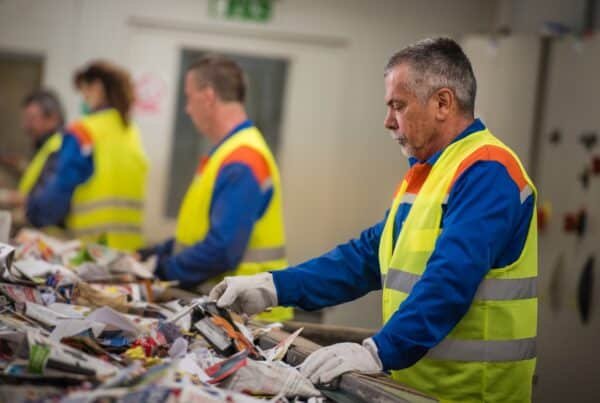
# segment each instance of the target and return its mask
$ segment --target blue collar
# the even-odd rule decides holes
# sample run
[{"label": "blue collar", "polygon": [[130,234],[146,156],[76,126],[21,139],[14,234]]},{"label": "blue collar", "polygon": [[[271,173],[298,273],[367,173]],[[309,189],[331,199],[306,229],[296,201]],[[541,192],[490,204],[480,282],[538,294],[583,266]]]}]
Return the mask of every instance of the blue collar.
[{"label": "blue collar", "polygon": [[210,153],[209,151],[208,156],[211,156],[224,142],[237,133],[243,130],[254,126],[254,123],[249,119],[247,119],[233,128],[221,141],[211,148]]},{"label": "blue collar", "polygon": [[[486,128],[482,121],[478,117],[462,132],[452,140],[451,144],[460,140],[464,138],[473,133],[484,130]],[[425,161],[421,161],[414,157],[409,157],[409,166],[411,167],[418,163],[425,163],[429,165],[434,165],[437,161],[445,149],[445,148],[434,154]]]}]

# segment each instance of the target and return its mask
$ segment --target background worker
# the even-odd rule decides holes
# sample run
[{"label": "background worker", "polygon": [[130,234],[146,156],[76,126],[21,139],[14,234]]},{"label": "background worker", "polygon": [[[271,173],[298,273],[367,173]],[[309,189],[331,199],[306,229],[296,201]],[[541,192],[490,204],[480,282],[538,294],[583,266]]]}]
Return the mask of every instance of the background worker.
[{"label": "background worker", "polygon": [[42,186],[53,174],[56,168],[56,157],[62,142],[62,128],[64,124],[64,114],[62,106],[57,96],[52,91],[41,89],[31,93],[24,98],[22,105],[22,128],[32,141],[33,157],[27,162],[14,160],[12,166],[20,171],[21,175],[17,190],[2,189],[1,203],[6,208],[17,208],[24,204],[27,196],[38,187]]},{"label": "background worker", "polygon": [[35,153],[23,174],[19,183],[18,189],[21,195],[25,197],[37,188],[42,187],[55,172],[58,152],[62,144],[62,130],[64,123],[64,114],[62,105],[54,92],[42,89],[32,93],[23,100],[23,127],[25,131],[31,138]]},{"label": "background worker", "polygon": [[[280,177],[276,162],[261,133],[248,118],[244,105],[247,88],[242,69],[233,61],[218,55],[208,55],[190,66],[185,77],[186,111],[197,129],[212,145],[211,150],[201,159],[195,176],[180,207],[175,238],[155,247],[141,251],[142,258],[154,253],[159,255],[156,275],[167,280],[177,280],[184,286],[194,286],[207,281],[214,285],[215,278],[225,274],[246,275],[279,269],[287,266]],[[292,317],[292,309],[278,308],[261,318],[281,321]]]},{"label": "background worker", "polygon": [[385,126],[409,158],[410,166],[383,221],[364,231],[359,238],[339,246],[322,256],[286,270],[247,277],[227,278],[210,293],[220,305],[251,314],[275,305],[294,306],[312,310],[353,300],[373,290],[383,289],[383,327],[363,344],[341,343],[317,350],[303,362],[301,371],[315,383],[328,383],[344,372],[391,370],[393,379],[445,401],[460,402],[522,402],[531,400],[531,388],[536,359],[535,344],[537,329],[537,229],[534,211],[536,193],[533,185],[515,154],[488,131],[482,122],[474,117],[476,83],[470,62],[457,43],[447,37],[421,41],[400,51],[389,60],[384,74],[386,111]]},{"label": "background worker", "polygon": [[56,172],[46,183],[29,196],[27,207],[27,217],[34,226],[44,227],[64,223],[72,235],[87,241],[104,243],[108,246],[123,250],[135,250],[143,245],[142,232],[142,216],[146,185],[147,159],[142,147],[138,130],[129,117],[134,100],[133,86],[128,72],[108,62],[96,61],[77,71],[74,77],[74,84],[83,97],[88,114],[70,125],[66,130],[58,156]]}]

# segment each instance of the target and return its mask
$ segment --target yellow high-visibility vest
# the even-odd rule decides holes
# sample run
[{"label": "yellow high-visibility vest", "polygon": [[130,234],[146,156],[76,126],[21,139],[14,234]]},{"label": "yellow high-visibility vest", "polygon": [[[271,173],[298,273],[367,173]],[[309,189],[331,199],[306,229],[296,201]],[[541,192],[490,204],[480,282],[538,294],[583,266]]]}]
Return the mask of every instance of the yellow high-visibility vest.
[{"label": "yellow high-visibility vest", "polygon": [[[250,147],[262,155],[267,163],[271,177],[273,192],[269,203],[263,215],[254,224],[248,243],[247,249],[238,267],[233,269],[228,275],[249,275],[281,269],[288,266],[285,251],[285,239],[280,178],[279,172],[274,158],[263,137],[255,127],[250,127],[239,131],[224,141],[209,158],[201,173],[197,173],[188,189],[179,211],[175,236],[177,252],[204,240],[211,226],[210,217],[210,208],[216,180],[221,167],[226,158],[234,151],[241,147]],[[259,315],[259,319],[277,321],[290,320],[293,316],[293,309],[284,307],[276,307],[269,312]]]},{"label": "yellow high-visibility vest", "polygon": [[20,193],[25,196],[29,194],[37,182],[50,155],[59,151],[62,145],[62,133],[56,132],[50,136],[37,152],[27,167],[20,180],[18,187]]},{"label": "yellow high-visibility vest", "polygon": [[[522,252],[516,261],[508,266],[491,269],[483,280],[467,313],[445,339],[429,351],[425,357],[409,368],[392,372],[393,379],[438,398],[443,402],[527,402],[531,400],[532,380],[536,363],[537,309],[538,305],[536,288],[537,272],[537,223],[535,211],[529,224],[528,234]],[[409,295],[414,285],[422,276],[441,232],[442,207],[456,173],[462,162],[469,158],[485,158],[499,152],[505,156],[498,161],[505,165],[508,157],[512,169],[520,172],[524,180],[521,195],[522,203],[531,194],[536,198],[538,193],[517,156],[486,129],[472,134],[449,145],[434,165],[416,197],[394,245],[393,240],[394,217],[405,194],[407,181],[403,181],[391,207],[380,241],[379,258],[383,287],[383,317],[386,322]]]},{"label": "yellow high-visibility vest", "polygon": [[70,127],[69,131],[74,133],[78,139],[83,150],[90,150],[93,158],[94,172],[88,180],[76,188],[71,203],[71,208],[66,220],[67,229],[76,237],[88,242],[102,242],[113,248],[126,251],[133,251],[143,246],[142,228],[143,220],[143,207],[145,196],[148,164],[138,130],[134,124],[125,125],[116,109],[111,108],[88,115]]}]

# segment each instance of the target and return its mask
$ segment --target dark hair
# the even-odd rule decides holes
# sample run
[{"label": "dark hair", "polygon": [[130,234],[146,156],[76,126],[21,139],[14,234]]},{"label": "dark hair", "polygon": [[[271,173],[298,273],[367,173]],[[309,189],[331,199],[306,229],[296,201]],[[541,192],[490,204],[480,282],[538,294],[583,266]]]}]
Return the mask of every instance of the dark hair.
[{"label": "dark hair", "polygon": [[115,108],[119,113],[125,124],[129,124],[129,117],[131,108],[135,99],[133,83],[128,72],[124,69],[106,61],[94,61],[76,72],[74,76],[74,84],[78,89],[83,82],[89,84],[97,80],[101,82],[105,91],[107,100],[109,106]]},{"label": "dark hair", "polygon": [[477,86],[471,63],[458,43],[449,38],[439,37],[441,38],[431,38],[422,40],[403,49],[392,56],[386,65],[385,74],[401,63],[407,63],[411,68],[411,81],[409,85],[410,89],[422,100],[429,98],[434,92],[441,88],[448,88],[454,91],[460,109],[465,113],[473,116]]},{"label": "dark hair", "polygon": [[65,118],[64,115],[64,110],[58,97],[53,90],[46,89],[39,89],[27,95],[23,100],[22,103],[23,108],[36,103],[40,108],[45,117],[55,116],[58,118],[60,128],[64,125]]},{"label": "dark hair", "polygon": [[188,72],[193,71],[196,77],[198,88],[202,88],[206,86],[212,87],[219,98],[225,102],[235,102],[244,103],[246,94],[246,80],[243,72],[240,66],[234,61],[221,55],[209,54],[194,62],[187,69]]}]

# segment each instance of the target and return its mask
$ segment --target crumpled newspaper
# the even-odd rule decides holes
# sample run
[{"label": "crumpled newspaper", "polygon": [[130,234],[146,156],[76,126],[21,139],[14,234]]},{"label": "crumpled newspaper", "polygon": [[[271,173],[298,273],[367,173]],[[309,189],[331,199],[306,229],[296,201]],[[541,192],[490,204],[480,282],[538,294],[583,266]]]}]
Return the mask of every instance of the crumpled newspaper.
[{"label": "crumpled newspaper", "polygon": [[226,379],[220,384],[227,389],[257,395],[284,395],[288,397],[298,396],[303,397],[320,396],[321,394],[313,385],[309,380],[302,375],[294,368],[286,364],[279,362],[275,362],[257,361],[248,359],[246,365],[237,370],[234,374]]}]

